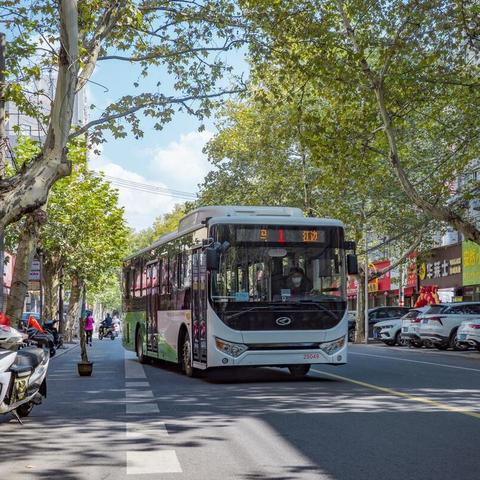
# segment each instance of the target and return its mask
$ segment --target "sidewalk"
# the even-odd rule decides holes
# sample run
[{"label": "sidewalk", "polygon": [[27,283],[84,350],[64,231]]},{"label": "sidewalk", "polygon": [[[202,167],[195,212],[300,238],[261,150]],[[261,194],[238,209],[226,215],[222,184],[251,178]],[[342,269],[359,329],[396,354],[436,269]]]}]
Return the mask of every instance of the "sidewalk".
[{"label": "sidewalk", "polygon": [[3,443],[0,451],[1,477],[11,480],[44,479],[59,479],[66,480],[119,478],[118,469],[120,465],[125,469],[125,395],[124,352],[120,341],[102,342],[94,339],[93,347],[88,347],[89,359],[95,363],[92,377],[80,377],[77,372],[77,363],[80,359],[79,343],[67,344],[66,350],[60,350],[51,360],[47,377],[48,395],[43,404],[34,408],[30,416],[24,419],[24,426],[20,425],[8,415],[0,417],[1,436],[9,441]]}]

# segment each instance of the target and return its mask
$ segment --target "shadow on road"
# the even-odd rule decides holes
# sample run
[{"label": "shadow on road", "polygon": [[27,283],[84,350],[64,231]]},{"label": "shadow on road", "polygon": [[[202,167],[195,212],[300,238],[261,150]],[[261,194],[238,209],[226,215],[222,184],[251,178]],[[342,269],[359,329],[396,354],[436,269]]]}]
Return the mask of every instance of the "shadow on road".
[{"label": "shadow on road", "polygon": [[[174,366],[160,362],[143,366],[154,398],[126,399],[123,351],[117,341],[101,345],[97,342],[92,351],[95,368],[93,378],[80,378],[75,374],[77,355],[65,355],[58,364],[53,363],[49,382],[50,392],[45,404],[35,409],[23,427],[0,417],[0,435],[7,440],[0,451],[1,477],[11,480],[24,479],[64,479],[125,478],[125,451],[132,447],[132,440],[126,436],[126,423],[131,422],[153,429],[158,421],[162,421],[168,432],[166,437],[144,436],[134,441],[136,451],[150,452],[155,449],[175,449],[181,458],[200,458],[208,452],[211,471],[208,477],[196,471],[184,477],[209,480],[239,479],[248,480],[311,480],[320,479],[353,480],[434,478],[438,480],[458,478],[458,460],[462,462],[462,480],[478,478],[478,448],[480,433],[478,420],[456,413],[440,411],[433,406],[414,402],[313,373],[304,380],[295,379],[284,369],[267,368],[214,370],[195,378],[187,378]],[[480,405],[480,389],[451,390],[429,389],[428,396],[464,405]],[[160,415],[126,415],[126,402],[153,402],[159,406]],[[418,394],[416,390],[405,388],[405,393]],[[93,477],[88,474],[93,468],[96,473]]]}]

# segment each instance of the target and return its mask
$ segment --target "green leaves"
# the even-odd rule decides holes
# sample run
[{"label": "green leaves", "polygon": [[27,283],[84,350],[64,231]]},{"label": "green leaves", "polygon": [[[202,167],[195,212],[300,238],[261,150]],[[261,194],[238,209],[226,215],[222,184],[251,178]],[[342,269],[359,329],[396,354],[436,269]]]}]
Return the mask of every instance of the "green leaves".
[{"label": "green leaves", "polygon": [[85,146],[80,143],[72,145],[69,150],[69,158],[73,164],[73,170],[70,177],[59,180],[52,189],[47,209],[48,221],[41,234],[41,243],[46,254],[60,259],[67,274],[73,274],[91,286],[95,286],[119,266],[126,252],[127,233],[122,208],[118,206],[118,192],[112,189],[109,183],[88,170]]}]

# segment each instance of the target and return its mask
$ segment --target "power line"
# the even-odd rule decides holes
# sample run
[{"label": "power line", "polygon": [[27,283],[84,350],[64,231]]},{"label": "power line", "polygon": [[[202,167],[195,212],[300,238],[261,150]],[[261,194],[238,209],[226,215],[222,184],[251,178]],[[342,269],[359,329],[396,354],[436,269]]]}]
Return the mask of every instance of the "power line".
[{"label": "power line", "polygon": [[196,200],[197,196],[194,193],[177,190],[166,187],[162,187],[150,184],[137,182],[107,175],[103,175],[97,172],[94,172],[94,176],[103,178],[117,187],[159,195],[167,196],[187,200]]}]

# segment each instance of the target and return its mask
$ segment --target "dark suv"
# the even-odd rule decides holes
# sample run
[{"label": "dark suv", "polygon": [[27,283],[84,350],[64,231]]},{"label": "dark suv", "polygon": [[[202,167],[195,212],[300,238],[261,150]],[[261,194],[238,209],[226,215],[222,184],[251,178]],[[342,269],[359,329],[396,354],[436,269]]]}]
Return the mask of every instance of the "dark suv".
[{"label": "dark suv", "polygon": [[[407,307],[391,306],[385,306],[383,307],[377,307],[369,309],[368,313],[369,319],[369,335],[368,333],[369,338],[373,338],[373,328],[376,323],[381,321],[393,319],[399,319],[407,313],[411,309]],[[348,333],[350,341],[353,341],[355,336],[355,331],[356,325],[355,320],[349,319],[349,331]]]}]

